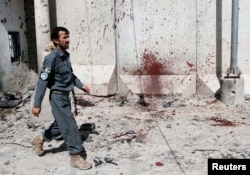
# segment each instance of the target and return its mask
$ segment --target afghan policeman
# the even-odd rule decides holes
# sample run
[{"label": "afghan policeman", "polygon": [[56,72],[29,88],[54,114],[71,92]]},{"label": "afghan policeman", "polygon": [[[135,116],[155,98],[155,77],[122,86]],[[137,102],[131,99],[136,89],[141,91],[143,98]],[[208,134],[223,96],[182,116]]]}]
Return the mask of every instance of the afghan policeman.
[{"label": "afghan policeman", "polygon": [[[85,85],[74,75],[69,58],[69,54],[67,51],[70,42],[69,37],[69,32],[67,28],[61,27],[55,27],[51,33],[51,39],[55,47],[53,51],[51,52],[45,57],[39,78],[36,88],[34,100],[34,107],[32,108],[32,112],[34,116],[38,117],[41,111],[41,105],[47,88],[51,89],[50,90],[50,102],[53,116],[55,120],[53,124],[46,131],[41,134],[35,136],[31,139],[31,143],[34,147],[37,154],[40,156],[44,155],[43,144],[45,141],[49,141],[56,138],[57,134],[62,134],[62,136],[65,141],[70,157],[70,163],[72,167],[78,168],[84,170],[92,168],[92,164],[86,161],[86,152],[82,144],[81,136],[75,119],[73,114],[71,110],[71,104],[69,96],[70,91],[72,91],[75,86],[87,93],[91,90]],[[59,128],[59,132],[53,132],[53,128]]]}]

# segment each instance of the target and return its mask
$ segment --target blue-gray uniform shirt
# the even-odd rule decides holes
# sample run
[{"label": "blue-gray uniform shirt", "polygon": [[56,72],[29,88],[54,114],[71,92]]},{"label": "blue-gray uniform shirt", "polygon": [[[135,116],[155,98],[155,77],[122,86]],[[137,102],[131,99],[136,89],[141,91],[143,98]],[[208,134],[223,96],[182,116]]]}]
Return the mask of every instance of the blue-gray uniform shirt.
[{"label": "blue-gray uniform shirt", "polygon": [[68,52],[62,53],[59,49],[55,48],[54,50],[45,57],[37,85],[35,94],[34,103],[34,107],[41,107],[41,104],[44,97],[45,93],[47,87],[52,90],[56,90],[70,92],[74,87],[75,86],[81,89],[83,85],[81,81],[74,75],[69,58],[69,54]]}]

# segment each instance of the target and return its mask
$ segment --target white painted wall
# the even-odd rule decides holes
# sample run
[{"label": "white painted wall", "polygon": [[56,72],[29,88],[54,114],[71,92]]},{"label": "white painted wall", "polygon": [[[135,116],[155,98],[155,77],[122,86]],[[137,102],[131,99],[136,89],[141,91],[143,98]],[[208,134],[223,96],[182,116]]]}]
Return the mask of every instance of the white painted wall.
[{"label": "white painted wall", "polygon": [[38,42],[36,43],[37,49],[38,71],[39,73],[41,70],[44,58],[44,55],[42,54],[45,50],[45,46],[47,46],[50,41],[50,19],[49,14],[50,16],[49,9],[49,5],[48,0],[34,0],[35,15],[36,33],[36,39]]},{"label": "white painted wall", "polygon": [[[218,76],[223,76],[230,65],[231,33],[231,16],[232,0],[226,0],[221,1],[211,0],[198,1],[188,0],[169,0],[165,1],[145,0],[119,0],[114,1],[104,0],[100,1],[96,0],[75,0],[74,2],[67,0],[54,0],[50,5],[50,21],[52,25],[59,25],[64,26],[70,30],[71,44],[69,50],[71,54],[71,60],[76,73],[82,81],[91,86],[94,94],[104,95],[118,91],[130,91],[136,93],[170,94],[173,93],[188,95],[195,93],[213,94],[219,87]],[[248,42],[250,39],[250,34],[249,30],[250,24],[249,14],[250,8],[250,2],[247,0],[239,0],[240,4],[239,25],[238,65],[245,79],[245,93],[250,95],[250,82],[248,75],[250,71],[248,54],[249,56]],[[6,37],[6,26],[11,27],[6,24],[0,24],[1,39]],[[218,35],[221,34],[221,50],[218,50]],[[221,30],[215,23],[221,18],[222,23]],[[21,2],[17,1],[12,1],[16,8]],[[7,65],[6,60],[1,59],[1,65]],[[5,45],[1,43],[0,48],[4,49]],[[222,3],[220,8],[218,2]],[[1,7],[5,4],[1,2]],[[15,25],[19,22],[17,19]]]},{"label": "white painted wall", "polygon": [[[198,81],[197,90],[201,92],[205,88],[201,86],[203,82],[212,92],[215,92],[219,87],[216,74],[216,72],[218,76],[225,76],[227,70],[230,66],[231,52],[231,34],[232,4],[232,0],[228,0],[220,1],[213,0],[211,1],[198,1],[197,6],[197,77]],[[239,5],[238,48],[238,66],[241,71],[244,78],[245,84],[245,94],[250,94],[250,80],[248,76],[250,72],[249,63],[249,57],[250,51],[247,44],[250,39],[250,34],[249,30],[250,24],[250,16],[248,15],[250,11],[249,5],[250,2],[246,0],[239,0]],[[218,20],[221,20],[221,28],[216,25],[216,20],[218,24]],[[218,50],[220,45],[221,44],[221,49]],[[221,43],[220,43],[219,39],[221,39]]]},{"label": "white painted wall", "polygon": [[[196,81],[193,77],[196,73],[196,1],[189,0],[183,1],[158,1],[149,0],[145,1],[122,1],[121,3],[117,3],[117,48],[118,58],[120,62],[120,72],[122,79],[127,85],[129,89],[148,94],[160,94],[183,93],[188,86],[194,86],[193,81]],[[127,80],[135,78],[131,83]],[[189,82],[185,80],[189,78]],[[185,86],[181,88],[176,87]]]},{"label": "white painted wall", "polygon": [[58,26],[64,26],[69,29],[71,42],[69,50],[71,54],[71,60],[75,73],[82,81],[84,83],[91,87],[91,91],[93,94],[104,95],[117,92],[117,83],[113,81],[116,80],[115,70],[116,62],[115,30],[114,25],[114,18],[115,14],[114,5],[114,1],[105,0],[99,1],[94,1],[84,0],[71,2],[67,0],[61,0],[60,2],[56,1],[51,8],[56,8],[56,20]]},{"label": "white painted wall", "polygon": [[[83,1],[77,0],[72,3],[67,0],[62,0],[53,4],[56,11],[56,17],[57,25],[62,25],[68,28],[71,32],[71,49],[72,62],[76,69],[76,73],[92,87],[100,90],[95,90],[94,93],[110,93],[101,89],[98,79],[104,80],[103,76],[103,72],[117,79],[116,84],[108,78],[106,84],[114,83],[111,86],[117,86],[117,91],[130,91],[134,93],[165,94],[177,93],[184,95],[189,95],[194,93],[213,94],[220,88],[219,81],[219,76],[224,76],[226,71],[230,67],[231,22],[232,0],[221,1],[211,0],[200,1],[186,0],[169,0],[165,1],[143,0],[137,0],[131,1],[127,0],[111,1],[106,0],[102,1],[85,0]],[[247,41],[250,41],[248,28],[250,24],[249,15],[249,2],[246,0],[240,0],[239,41],[238,64],[243,73],[246,78],[246,85],[245,89],[246,93],[250,93],[250,89],[247,88],[249,83],[247,76],[249,74]],[[218,46],[218,36],[221,37],[221,50]],[[222,21],[221,28],[218,28],[218,20]],[[114,65],[110,67],[106,69],[104,65]],[[110,68],[111,73],[107,73]]]},{"label": "white painted wall", "polygon": [[2,0],[0,3],[0,36],[1,40],[0,45],[0,88],[4,90],[19,90],[26,85],[29,81],[29,72],[27,63],[21,62],[20,64],[16,63],[11,63],[11,59],[10,55],[8,39],[8,31],[12,31],[19,32],[20,38],[21,52],[24,54],[20,61],[27,61],[27,45],[25,33],[26,28],[25,19],[25,14],[24,9],[23,2],[18,0],[14,0],[10,1],[6,0]]}]

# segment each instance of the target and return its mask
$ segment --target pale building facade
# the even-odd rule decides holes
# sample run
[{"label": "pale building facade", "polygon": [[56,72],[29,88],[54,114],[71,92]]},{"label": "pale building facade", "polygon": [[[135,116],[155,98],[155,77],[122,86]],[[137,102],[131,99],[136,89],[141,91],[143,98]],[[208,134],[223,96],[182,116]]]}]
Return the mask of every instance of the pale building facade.
[{"label": "pale building facade", "polygon": [[[0,36],[2,40],[0,44],[0,60],[1,64],[0,71],[0,86],[3,90],[13,88],[14,90],[22,87],[31,79],[33,72],[38,72],[43,60],[44,48],[49,41],[49,30],[56,26],[63,26],[69,29],[71,42],[69,50],[74,71],[78,77],[92,89],[92,93],[98,95],[106,95],[118,93],[123,95],[143,93],[148,94],[179,94],[186,96],[197,93],[212,95],[220,88],[219,78],[224,75],[230,65],[232,1],[228,0],[219,1],[213,0],[196,1],[190,0],[167,0],[163,1],[145,0],[126,1],[122,0],[109,1],[105,0],[101,1],[79,0],[70,1],[66,0],[36,0],[32,1],[2,0],[0,6],[1,19],[0,28]],[[250,94],[248,73],[250,74],[248,41],[250,41],[250,15],[250,2],[246,0],[239,0],[239,20],[238,65],[245,80],[245,93]],[[10,48],[9,37],[13,32],[18,32],[20,40],[20,60],[12,62]]]}]

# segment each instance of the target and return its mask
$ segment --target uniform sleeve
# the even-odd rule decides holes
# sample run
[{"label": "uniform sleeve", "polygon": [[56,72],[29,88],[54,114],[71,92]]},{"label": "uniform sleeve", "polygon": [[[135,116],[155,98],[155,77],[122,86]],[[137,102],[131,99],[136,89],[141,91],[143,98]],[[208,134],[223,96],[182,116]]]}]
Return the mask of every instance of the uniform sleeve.
[{"label": "uniform sleeve", "polygon": [[42,102],[48,85],[49,80],[51,77],[51,73],[53,66],[53,59],[49,58],[51,57],[46,57],[44,61],[43,66],[40,73],[36,88],[34,100],[34,107],[41,107]]},{"label": "uniform sleeve", "polygon": [[74,84],[74,85],[80,89],[82,88],[83,84],[77,77],[73,72]]}]

